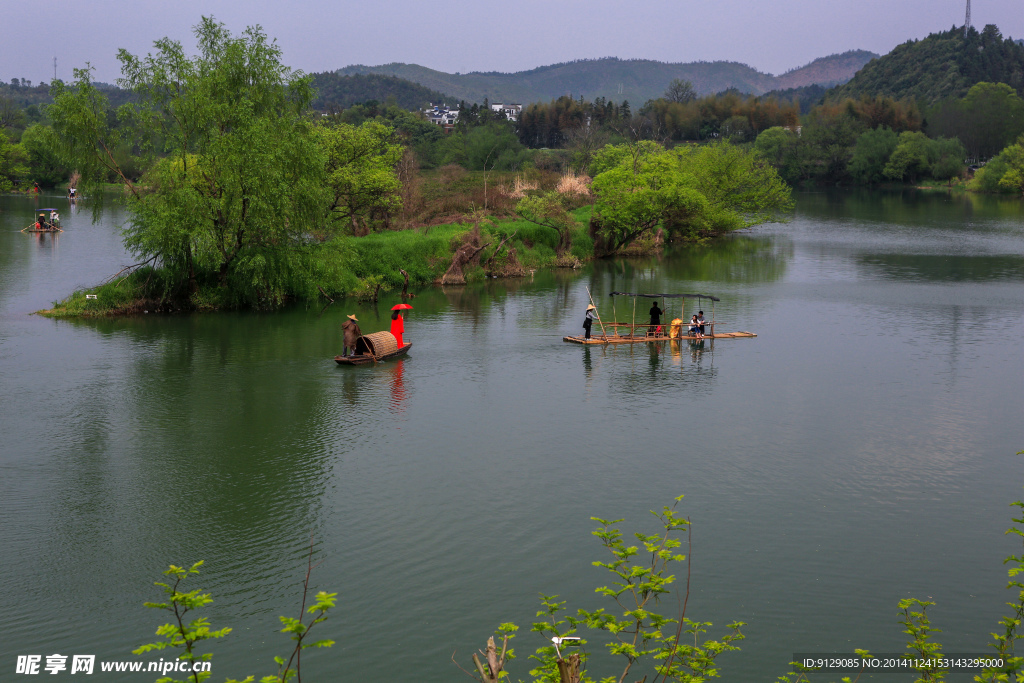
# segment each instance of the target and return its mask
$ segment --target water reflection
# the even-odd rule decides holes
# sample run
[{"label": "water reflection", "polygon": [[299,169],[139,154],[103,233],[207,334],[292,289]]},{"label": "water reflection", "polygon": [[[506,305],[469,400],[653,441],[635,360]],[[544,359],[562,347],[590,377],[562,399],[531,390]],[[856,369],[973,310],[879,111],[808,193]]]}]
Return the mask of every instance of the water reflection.
[{"label": "water reflection", "polygon": [[[117,501],[117,517],[132,518],[139,527],[159,530],[163,519],[176,519],[182,527],[169,537],[152,539],[215,559],[234,570],[259,566],[258,576],[272,574],[278,554],[290,555],[299,536],[319,526],[317,497],[325,485],[326,458],[345,455],[351,448],[350,436],[358,434],[365,403],[359,400],[365,386],[357,381],[337,392],[327,391],[327,379],[296,372],[295,358],[327,357],[317,351],[336,342],[336,332],[304,315],[300,335],[284,318],[227,315],[74,322],[118,343],[127,336],[134,350],[115,375],[103,378],[103,386],[84,386],[67,396],[78,417],[54,426],[55,438],[68,445],[63,469],[72,479],[81,468],[96,470],[96,457],[110,462],[104,468],[132,474]],[[223,556],[219,548],[234,546],[239,554]],[[112,396],[112,385],[130,387],[129,391]],[[111,472],[97,481],[123,478]],[[266,565],[250,564],[254,558],[267,561]],[[132,447],[134,443],[146,443],[145,450]],[[344,424],[344,438],[340,438],[338,424]],[[89,497],[88,482],[81,493]]]},{"label": "water reflection", "polygon": [[[665,342],[648,342],[632,344],[614,344],[582,347],[582,359],[586,391],[607,391],[618,400],[642,399],[646,401],[673,396],[683,396],[694,393],[709,393],[713,390],[718,371],[714,365],[714,340],[669,341]],[[595,358],[601,361],[595,364]]]},{"label": "water reflection", "polygon": [[[657,256],[598,261],[591,265],[587,276],[589,287],[599,306],[610,291],[689,293],[707,283],[714,282],[719,287],[733,283],[754,284],[775,282],[784,278],[794,252],[792,241],[783,236],[736,234],[707,245],[672,245],[665,254]],[[632,314],[631,302],[625,310],[616,310],[617,320],[629,320]]]},{"label": "water reflection", "polygon": [[39,232],[35,233],[27,233],[38,248],[52,252],[55,251],[59,243],[59,233],[46,233]]},{"label": "water reflection", "polygon": [[979,226],[984,223],[1002,220],[1019,221],[1021,209],[1020,198],[1003,195],[992,195],[969,193],[956,193],[908,188],[885,190],[854,188],[850,189],[825,189],[813,192],[801,192],[797,194],[797,216],[831,220],[876,222],[888,225],[926,226],[930,228],[957,227],[965,225]]},{"label": "water reflection", "polygon": [[880,277],[904,282],[919,281],[958,282],[981,282],[1007,280],[1024,280],[1024,256],[1014,255],[984,255],[878,253],[857,255],[857,262],[867,277],[876,278]]},{"label": "water reflection", "polygon": [[390,372],[390,391],[391,395],[390,408],[393,413],[400,414],[404,413],[404,404],[407,399],[407,391],[403,379],[406,359],[400,359],[395,362]]}]

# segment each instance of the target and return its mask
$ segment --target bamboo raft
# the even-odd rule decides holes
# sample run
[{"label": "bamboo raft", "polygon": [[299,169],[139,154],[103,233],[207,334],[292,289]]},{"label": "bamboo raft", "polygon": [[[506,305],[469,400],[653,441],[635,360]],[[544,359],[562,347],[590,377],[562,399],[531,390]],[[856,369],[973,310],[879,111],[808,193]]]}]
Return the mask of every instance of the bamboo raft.
[{"label": "bamboo raft", "polygon": [[[614,317],[615,296],[628,296],[633,298],[633,323],[610,322],[606,323],[597,318],[601,334],[592,334],[591,339],[586,339],[583,334],[564,336],[562,341],[584,345],[607,344],[625,344],[681,340],[696,341],[708,339],[755,338],[757,334],[747,331],[720,333],[715,332],[714,304],[720,300],[716,297],[705,294],[646,294],[619,292],[611,292]],[[653,326],[649,323],[636,323],[636,301],[637,297],[655,299],[680,299],[679,333],[676,337],[669,333],[672,325],[668,324]],[[689,333],[690,321],[685,319],[684,303],[686,299],[696,299],[699,303],[705,299],[712,302],[711,320],[703,322],[702,326],[711,332],[699,336]],[[668,315],[667,309],[664,313]]]},{"label": "bamboo raft", "polygon": [[[638,333],[638,329],[631,330],[630,334],[619,335],[617,328],[622,327],[649,328],[649,324],[638,325],[634,326],[628,323],[605,323],[605,327],[614,327],[614,334],[603,334],[594,335],[588,340],[582,335],[571,335],[563,337],[563,341],[572,343],[589,345],[596,344],[622,344],[652,342],[661,342],[671,340],[680,340],[696,341],[709,339],[754,338],[757,334],[747,331],[742,331],[722,333],[707,333],[700,337],[693,335],[685,334],[675,337],[665,333],[657,334],[651,334],[647,332]],[[706,323],[705,327],[713,327],[710,323]]]}]

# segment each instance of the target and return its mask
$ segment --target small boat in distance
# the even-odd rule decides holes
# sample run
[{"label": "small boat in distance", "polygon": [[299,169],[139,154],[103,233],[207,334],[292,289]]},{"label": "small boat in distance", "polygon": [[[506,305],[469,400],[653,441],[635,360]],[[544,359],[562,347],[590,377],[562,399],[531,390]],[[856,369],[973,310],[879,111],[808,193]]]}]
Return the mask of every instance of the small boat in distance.
[{"label": "small boat in distance", "polygon": [[387,331],[383,331],[361,336],[357,339],[354,354],[349,356],[335,356],[334,360],[340,365],[361,365],[390,359],[405,356],[411,347],[412,343],[406,343],[399,348],[395,335]]},{"label": "small boat in distance", "polygon": [[[734,332],[715,332],[716,325],[714,304],[721,299],[705,294],[645,294],[621,292],[612,292],[613,320],[615,317],[614,296],[628,296],[633,298],[632,315],[632,322],[626,323],[614,322],[606,323],[597,318],[599,324],[594,330],[600,329],[600,334],[595,333],[588,339],[583,335],[571,335],[563,337],[563,341],[585,345],[657,342],[673,339],[678,340],[718,339],[725,338],[750,338],[758,336],[751,332],[742,331]],[[636,300],[638,298],[662,299],[663,306],[666,299],[680,299],[679,318],[672,320],[670,324],[652,325],[645,311],[641,313],[645,322],[636,323]],[[704,299],[712,302],[711,318],[700,323],[701,329],[710,328],[699,336],[689,331],[690,322],[685,315],[685,299],[696,299],[700,308]],[[670,317],[667,307],[661,313],[666,317]]]}]

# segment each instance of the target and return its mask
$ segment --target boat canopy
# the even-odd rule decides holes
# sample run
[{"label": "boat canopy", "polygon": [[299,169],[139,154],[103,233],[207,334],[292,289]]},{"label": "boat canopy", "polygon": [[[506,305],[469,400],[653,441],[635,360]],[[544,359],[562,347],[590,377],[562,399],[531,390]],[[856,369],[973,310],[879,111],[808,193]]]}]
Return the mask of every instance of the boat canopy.
[{"label": "boat canopy", "polygon": [[650,294],[621,292],[616,291],[610,294],[612,297],[617,296],[643,297],[646,298],[661,298],[706,299],[717,302],[720,298],[705,294],[669,294],[663,293],[659,294],[655,293]]},{"label": "boat canopy", "polygon": [[382,331],[361,336],[357,338],[355,348],[355,354],[369,353],[374,356],[379,357],[394,352],[399,348],[395,336],[390,332],[386,331]]}]

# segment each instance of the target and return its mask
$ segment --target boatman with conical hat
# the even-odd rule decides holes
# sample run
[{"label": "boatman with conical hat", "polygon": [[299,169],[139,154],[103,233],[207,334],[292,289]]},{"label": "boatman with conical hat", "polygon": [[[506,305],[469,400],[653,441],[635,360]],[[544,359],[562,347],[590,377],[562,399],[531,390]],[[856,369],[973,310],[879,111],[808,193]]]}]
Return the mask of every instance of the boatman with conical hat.
[{"label": "boatman with conical hat", "polygon": [[358,325],[358,321],[355,315],[347,315],[348,320],[342,324],[343,334],[343,356],[354,355],[357,340],[361,335],[361,331]]},{"label": "boatman with conical hat", "polygon": [[595,315],[597,314],[597,307],[590,303],[587,308],[583,325],[585,332],[585,339],[587,340],[591,339],[591,329]]}]

